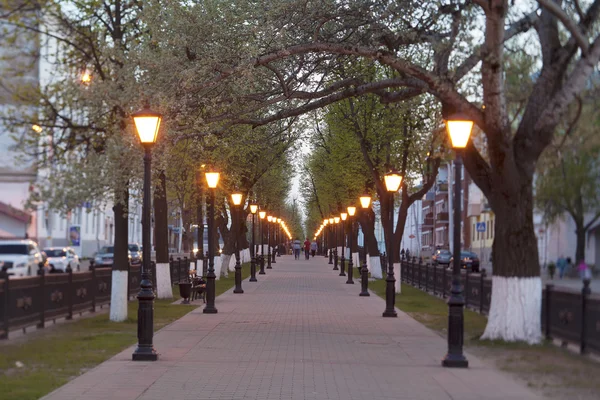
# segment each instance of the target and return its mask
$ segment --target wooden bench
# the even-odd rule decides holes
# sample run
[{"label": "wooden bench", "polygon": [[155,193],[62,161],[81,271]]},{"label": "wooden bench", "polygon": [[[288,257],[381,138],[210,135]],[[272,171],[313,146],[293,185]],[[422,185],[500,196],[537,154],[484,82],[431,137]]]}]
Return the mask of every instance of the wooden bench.
[{"label": "wooden bench", "polygon": [[191,300],[193,301],[198,298],[202,299],[205,304],[206,302],[205,296],[206,292],[206,283],[202,277],[197,277],[192,279]]}]

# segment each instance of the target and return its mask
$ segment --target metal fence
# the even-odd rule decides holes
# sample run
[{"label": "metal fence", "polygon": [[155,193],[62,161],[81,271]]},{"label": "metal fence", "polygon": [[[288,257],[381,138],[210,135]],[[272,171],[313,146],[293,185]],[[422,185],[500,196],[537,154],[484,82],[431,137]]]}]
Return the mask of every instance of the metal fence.
[{"label": "metal fence", "polygon": [[[103,268],[91,266],[89,271],[81,272],[74,272],[70,270],[65,273],[48,274],[40,270],[36,276],[20,278],[10,278],[5,267],[0,273],[0,339],[8,339],[8,332],[35,325],[39,328],[43,328],[48,322],[61,318],[72,319],[74,314],[86,312],[95,312],[97,308],[110,304],[112,283],[112,268]],[[190,263],[199,266],[207,261],[184,258],[169,261],[171,281],[174,285],[180,282],[188,282]],[[128,271],[128,299],[136,296],[140,289],[141,273],[141,266],[129,266]],[[151,274],[154,287],[156,288],[156,264],[151,262]]]},{"label": "metal fence", "polygon": [[[565,344],[570,343],[579,345],[581,353],[591,352],[600,353],[600,296],[592,295],[587,281],[580,292],[558,289],[549,283],[543,290],[542,297],[542,313],[541,318],[543,331],[547,339],[559,339]],[[449,297],[451,285],[452,271],[446,267],[424,264],[414,258],[411,262],[406,260],[401,262],[401,280],[414,287],[443,298]],[[463,270],[461,274],[465,304],[468,308],[480,313],[487,315],[490,309],[492,290],[492,279],[486,275],[485,270],[480,273],[471,273],[467,270]],[[386,270],[387,261],[382,256],[382,269]]]}]

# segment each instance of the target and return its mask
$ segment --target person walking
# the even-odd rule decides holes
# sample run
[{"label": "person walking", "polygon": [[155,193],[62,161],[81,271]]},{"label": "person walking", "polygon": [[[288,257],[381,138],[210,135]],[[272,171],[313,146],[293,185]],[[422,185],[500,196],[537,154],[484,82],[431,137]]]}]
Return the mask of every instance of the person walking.
[{"label": "person walking", "polygon": [[562,279],[564,275],[565,270],[567,266],[567,262],[563,255],[561,253],[561,255],[557,260],[556,265],[559,271],[559,279]]},{"label": "person walking", "polygon": [[301,243],[299,239],[297,238],[293,241],[292,245],[294,253],[295,259],[298,260],[300,256]]},{"label": "person walking", "polygon": [[304,243],[305,260],[309,260],[310,250],[311,243],[309,239],[310,238],[306,238],[305,242]]},{"label": "person walking", "polygon": [[588,266],[583,259],[579,261],[577,268],[579,272],[579,275],[582,280],[587,279],[591,279],[591,272]]},{"label": "person walking", "polygon": [[314,258],[315,255],[318,248],[318,245],[315,239],[311,243],[310,248],[312,257]]}]

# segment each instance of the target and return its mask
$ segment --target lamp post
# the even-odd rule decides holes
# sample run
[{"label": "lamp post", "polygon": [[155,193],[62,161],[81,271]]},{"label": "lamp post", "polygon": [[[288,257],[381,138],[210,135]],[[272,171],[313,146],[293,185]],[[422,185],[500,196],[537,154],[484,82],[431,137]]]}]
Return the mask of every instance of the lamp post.
[{"label": "lamp post", "polygon": [[353,277],[353,252],[352,254],[353,246],[353,217],[356,212],[356,207],[352,206],[347,207],[349,220],[349,224],[350,228],[348,234],[348,247],[350,255],[348,266],[348,278],[345,284],[354,284]]},{"label": "lamp post", "polygon": [[208,207],[208,249],[209,259],[206,288],[206,305],[202,313],[213,314],[219,312],[215,306],[215,281],[216,277],[214,267],[214,253],[215,245],[214,241],[215,197],[215,193],[219,180],[220,176],[219,172],[211,171],[205,172],[205,176],[210,193]]},{"label": "lamp post", "polygon": [[143,229],[142,244],[143,248],[142,269],[140,290],[137,296],[138,302],[138,344],[132,356],[132,361],[156,361],[159,357],[153,345],[153,304],[155,298],[150,274],[151,226],[151,150],[156,141],[158,132],[162,118],[161,114],[151,111],[147,106],[142,110],[132,115],[141,144],[144,148],[144,174],[142,223]]},{"label": "lamp post", "polygon": [[[361,273],[361,291],[359,296],[366,297],[370,296],[368,289],[368,275],[367,260],[366,262],[367,256],[367,247],[366,240],[364,240],[363,247],[364,259],[362,264]],[[371,198],[369,195],[365,195],[360,197],[360,201],[363,212],[367,212],[365,211],[370,208]]]},{"label": "lamp post", "polygon": [[272,219],[273,227],[273,247],[272,260],[272,264],[276,263],[276,257],[278,246],[279,235],[278,234],[278,227],[279,229],[278,221],[280,221],[280,218],[273,217]]},{"label": "lamp post", "polygon": [[341,251],[341,259],[340,272],[339,276],[346,276],[345,271],[345,253],[344,249],[345,235],[345,222],[347,218],[348,214],[344,212],[340,214],[341,224],[340,223],[342,235],[341,246],[342,250]]},{"label": "lamp post", "polygon": [[442,366],[464,368],[468,367],[468,361],[463,353],[464,325],[464,304],[463,289],[461,283],[460,263],[461,233],[461,185],[462,153],[468,142],[473,126],[473,121],[463,114],[455,114],[446,119],[446,127],[456,154],[454,162],[455,175],[454,190],[453,231],[453,252],[454,256],[453,263],[451,293],[447,303],[449,308],[448,323],[448,352],[442,362]]},{"label": "lamp post", "polygon": [[329,218],[329,241],[330,243],[328,244],[329,250],[329,264],[334,264],[334,266],[333,270],[338,270],[337,266],[333,262],[333,247],[332,245],[334,242],[333,234],[334,230],[334,225],[333,227],[334,220],[333,218]]},{"label": "lamp post", "polygon": [[272,269],[271,262],[271,223],[273,219],[273,217],[271,216],[267,216],[267,265],[266,269]]},{"label": "lamp post", "polygon": [[[234,278],[235,282],[235,288],[233,293],[238,294],[244,293],[242,288],[241,269],[240,257],[239,246],[239,234],[238,230],[240,222],[240,207],[242,202],[243,196],[241,193],[233,193],[231,196],[234,208],[234,212],[236,217],[235,219],[238,225],[235,230],[233,230],[236,237],[234,238],[235,242],[235,256],[236,260],[235,267],[235,274]],[[232,215],[232,222],[234,219]]]},{"label": "lamp post", "polygon": [[339,262],[337,247],[338,249],[338,245],[339,225],[340,217],[333,217],[334,227],[333,226],[334,238],[334,270],[338,270],[338,260]]},{"label": "lamp post", "polygon": [[266,211],[261,211],[259,212],[260,224],[260,230],[261,246],[261,250],[260,269],[259,274],[263,275],[266,274],[265,270],[264,249],[264,224],[263,222],[266,216]]},{"label": "lamp post", "polygon": [[393,247],[393,234],[394,212],[394,193],[398,191],[402,180],[402,176],[398,174],[394,169],[384,176],[384,179],[387,191],[389,193],[388,228],[388,234],[386,235],[388,239],[387,252],[388,250],[388,270],[386,276],[386,308],[383,313],[383,317],[397,317],[397,313],[395,310],[395,281],[393,265],[395,260],[395,253]]},{"label": "lamp post", "polygon": [[[275,253],[277,257],[280,257],[280,251],[279,251],[281,239],[281,218],[276,218],[275,225],[276,238],[275,243],[275,247],[276,251]],[[277,258],[273,257],[273,263],[276,263],[276,259]]]},{"label": "lamp post", "polygon": [[325,258],[329,257],[328,256],[328,250],[327,252],[328,246],[328,240],[327,236],[328,232],[327,227],[329,220],[324,218],[323,223],[323,228],[324,232],[322,236],[322,248]]},{"label": "lamp post", "polygon": [[252,239],[251,250],[252,248],[251,257],[251,276],[249,280],[251,282],[257,282],[256,275],[256,260],[255,237],[255,217],[258,210],[258,206],[254,200],[249,206],[252,217],[252,236],[251,234]]}]

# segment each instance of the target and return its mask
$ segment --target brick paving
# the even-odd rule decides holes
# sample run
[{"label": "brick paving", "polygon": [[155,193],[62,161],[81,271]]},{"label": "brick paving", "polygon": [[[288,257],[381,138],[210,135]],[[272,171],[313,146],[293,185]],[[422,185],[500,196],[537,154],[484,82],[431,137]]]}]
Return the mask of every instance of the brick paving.
[{"label": "brick paving", "polygon": [[257,275],[259,283],[244,282],[245,294],[234,294],[230,291],[216,298],[217,314],[203,314],[200,307],[155,334],[155,346],[161,357],[157,362],[130,362],[133,346],[46,396],[46,400],[97,399],[131,400],[254,399],[268,400],[387,399],[393,400],[414,399],[432,400],[529,399],[539,398],[519,383],[468,354],[471,367],[467,370],[446,369],[439,366],[446,349],[445,340],[400,311],[397,319],[385,319],[381,317],[386,302],[377,296],[359,297],[360,284],[349,285],[326,262],[324,257],[296,261],[290,256],[284,256],[264,275]]}]

